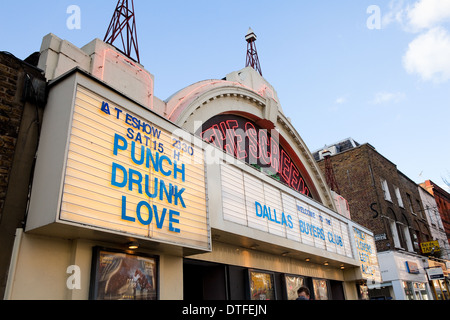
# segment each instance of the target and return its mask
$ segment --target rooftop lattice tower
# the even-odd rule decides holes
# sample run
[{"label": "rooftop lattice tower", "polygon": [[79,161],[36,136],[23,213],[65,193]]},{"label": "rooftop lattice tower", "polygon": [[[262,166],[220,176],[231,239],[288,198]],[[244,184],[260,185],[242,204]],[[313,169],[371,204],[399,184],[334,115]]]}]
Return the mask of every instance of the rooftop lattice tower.
[{"label": "rooftop lattice tower", "polygon": [[[133,0],[119,0],[118,2],[107,32],[103,41],[114,46],[114,43],[119,37],[122,45],[122,50],[116,46],[115,47],[129,58],[140,63],[139,50],[138,45],[137,34],[134,10],[134,4]],[[131,57],[134,52],[135,58]]]},{"label": "rooftop lattice tower", "polygon": [[262,77],[262,73],[255,42],[256,42],[257,38],[256,35],[251,28],[250,28],[245,38],[248,44],[247,52],[246,67],[251,67],[260,73]]}]

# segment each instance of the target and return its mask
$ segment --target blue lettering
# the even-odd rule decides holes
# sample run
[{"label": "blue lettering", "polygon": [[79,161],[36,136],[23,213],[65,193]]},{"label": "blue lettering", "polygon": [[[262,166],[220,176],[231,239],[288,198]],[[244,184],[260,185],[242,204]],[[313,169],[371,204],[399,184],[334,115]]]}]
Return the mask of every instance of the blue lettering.
[{"label": "blue lettering", "polygon": [[122,214],[121,216],[122,220],[133,222],[135,222],[135,219],[126,215],[126,197],[124,196],[122,196]]},{"label": "blue lettering", "polygon": [[[153,217],[152,210],[148,202],[144,201],[142,201],[138,203],[136,210],[136,214],[138,219],[141,224],[145,226],[150,225],[150,224],[152,221]],[[148,219],[143,221],[141,213],[141,209],[144,205],[147,208],[148,212]]]},{"label": "blue lettering", "polygon": [[159,217],[158,210],[156,205],[153,205],[153,209],[156,221],[156,224],[158,229],[162,229],[166,214],[167,210],[165,207],[162,211],[161,217]]},{"label": "blue lettering", "polygon": [[[121,136],[117,134],[115,134],[114,141],[114,146],[113,153],[116,157],[118,154],[118,150],[122,150],[123,151],[127,150],[128,146],[127,140]],[[119,142],[123,142],[122,143],[120,146]]]},{"label": "blue lettering", "polygon": [[142,165],[144,163],[145,157],[144,159],[145,150],[144,146],[141,146],[141,151],[140,160],[137,160],[136,157],[136,143],[133,141],[131,144],[131,158],[134,163],[138,165]]},{"label": "blue lettering", "polygon": [[305,231],[305,222],[301,220],[299,220],[299,226],[301,233],[305,233],[306,229]]},{"label": "blue lettering", "polygon": [[180,233],[182,231],[179,229],[174,227],[173,224],[179,224],[179,220],[173,217],[175,216],[179,217],[180,213],[176,211],[172,210],[170,210],[169,213],[169,231],[176,233]]},{"label": "blue lettering", "polygon": [[322,240],[325,240],[326,239],[325,234],[325,232],[323,228],[320,228],[309,223],[305,223],[304,221],[300,220],[299,221],[299,226],[300,232],[306,234],[306,235],[310,235],[316,238],[318,238]]},{"label": "blue lettering", "polygon": [[172,170],[166,171],[163,170],[162,162],[165,160],[171,167],[172,163],[169,157],[165,156],[161,156],[163,157],[160,157],[159,166],[161,173],[165,176],[169,176],[172,174]]},{"label": "blue lettering", "polygon": [[133,127],[139,130],[141,126],[141,124],[140,120],[135,117],[132,117]]},{"label": "blue lettering", "polygon": [[174,200],[175,205],[178,205],[179,200],[181,205],[183,208],[187,208],[186,207],[185,203],[182,197],[183,192],[184,194],[185,188],[183,188],[180,190],[178,190],[178,186],[175,186],[175,193],[174,191],[175,202]]},{"label": "blue lettering", "polygon": [[288,218],[288,225],[291,230],[293,228],[293,224],[291,215],[288,215],[287,220]]},{"label": "blue lettering", "polygon": [[143,193],[142,188],[142,184],[143,178],[141,173],[135,170],[131,169],[129,169],[129,191],[133,191],[133,186],[135,183],[138,188],[138,192],[141,194]]},{"label": "blue lettering", "polygon": [[277,220],[277,216],[276,211],[277,210],[273,209],[274,216],[274,220],[271,220],[274,222],[278,224],[282,224]]},{"label": "blue lettering", "polygon": [[287,226],[287,222],[286,217],[284,213],[285,212],[282,212],[281,223],[281,225],[283,225]]},{"label": "blue lettering", "polygon": [[[127,170],[122,166],[116,163],[113,163],[112,166],[111,185],[112,185],[119,188],[124,188],[127,184]],[[123,177],[123,181],[121,182],[117,182],[117,170],[120,170],[122,173]]]},{"label": "blue lettering", "polygon": [[142,137],[141,133],[137,133],[135,141],[136,141],[142,144],[143,142],[142,141]]},{"label": "blue lettering", "polygon": [[328,232],[328,241],[332,243],[335,243],[333,238],[333,234],[330,232]]},{"label": "blue lettering", "polygon": [[117,108],[115,108],[116,112],[116,119],[119,119],[120,115],[122,112],[123,111]]},{"label": "blue lettering", "polygon": [[150,160],[152,164],[152,166],[155,172],[159,172],[159,166],[158,164],[160,163],[159,158],[159,154],[157,151],[154,159],[153,155],[150,149],[147,149],[146,163],[146,167],[149,168],[150,168]]},{"label": "blue lettering", "polygon": [[104,102],[102,103],[101,112],[102,110],[105,114],[109,115],[111,114],[110,111],[108,103]]},{"label": "blue lettering", "polygon": [[[136,211],[136,216],[140,224],[147,226],[151,224],[153,220],[153,215],[155,218],[156,226],[158,229],[162,229],[166,220],[167,212],[169,212],[168,224],[169,226],[169,231],[176,233],[181,233],[181,230],[174,225],[179,225],[179,219],[180,213],[176,211],[163,208],[160,216],[157,205],[151,205],[146,201],[142,201],[137,204]],[[127,221],[132,222],[136,222],[136,219],[126,215],[127,207],[127,200],[126,196],[122,196],[122,212],[121,219]],[[147,213],[144,213],[143,208],[147,208]]]},{"label": "blue lettering", "polygon": [[178,165],[176,161],[174,164],[174,179],[177,179],[177,175],[179,172],[182,176],[182,182],[185,182],[185,164],[182,164],[181,169],[178,168]]},{"label": "blue lettering", "polygon": [[269,220],[270,220],[270,211],[269,213],[270,208],[268,208],[268,207],[264,205],[263,212],[263,218],[265,218]]},{"label": "blue lettering", "polygon": [[160,194],[159,199],[162,201],[164,197],[163,197],[165,193],[168,203],[170,204],[172,203],[173,193],[173,191],[174,189],[172,184],[169,184],[169,191],[167,188],[163,180],[161,180],[160,183]]},{"label": "blue lettering", "polygon": [[128,128],[127,131],[127,138],[130,138],[128,139],[134,140],[134,130],[132,128]]},{"label": "blue lettering", "polygon": [[125,120],[126,124],[130,125],[131,127],[132,125],[132,117],[131,115],[127,113],[126,115],[126,119]]},{"label": "blue lettering", "polygon": [[153,136],[155,137],[159,139],[160,139],[161,131],[153,127],[152,126]]},{"label": "blue lettering", "polygon": [[262,205],[260,203],[256,202],[255,203],[256,216],[258,217],[262,217],[263,213]]},{"label": "blue lettering", "polygon": [[156,198],[158,193],[158,178],[154,178],[153,192],[151,193],[149,189],[150,189],[149,183],[149,179],[150,179],[149,175],[145,175],[145,192],[148,197],[152,199]]}]

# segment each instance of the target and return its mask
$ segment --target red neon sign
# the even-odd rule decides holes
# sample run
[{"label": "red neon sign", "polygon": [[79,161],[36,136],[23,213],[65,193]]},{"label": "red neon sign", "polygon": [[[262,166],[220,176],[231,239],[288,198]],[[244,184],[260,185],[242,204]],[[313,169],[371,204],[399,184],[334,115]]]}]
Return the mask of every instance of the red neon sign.
[{"label": "red neon sign", "polygon": [[279,143],[277,131],[262,129],[253,122],[245,118],[233,115],[219,115],[211,119],[204,124],[199,134],[203,140],[210,143],[241,160],[258,168],[263,168],[263,171],[297,191],[307,196],[312,197],[308,186],[303,178],[299,169],[288,153]]}]

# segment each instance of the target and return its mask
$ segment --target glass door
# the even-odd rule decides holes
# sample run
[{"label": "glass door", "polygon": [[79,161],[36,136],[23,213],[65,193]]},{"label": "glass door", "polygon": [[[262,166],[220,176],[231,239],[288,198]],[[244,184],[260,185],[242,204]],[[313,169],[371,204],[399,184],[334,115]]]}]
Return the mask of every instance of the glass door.
[{"label": "glass door", "polygon": [[414,283],[414,292],[417,300],[429,300],[428,292],[425,283]]},{"label": "glass door", "polygon": [[415,300],[414,295],[412,283],[408,281],[403,281],[403,286],[406,299],[407,300]]}]

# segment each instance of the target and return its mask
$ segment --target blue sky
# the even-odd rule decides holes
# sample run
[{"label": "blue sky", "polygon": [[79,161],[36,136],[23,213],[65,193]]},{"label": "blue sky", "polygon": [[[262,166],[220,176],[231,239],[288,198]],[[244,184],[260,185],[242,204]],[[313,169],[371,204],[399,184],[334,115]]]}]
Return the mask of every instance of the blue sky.
[{"label": "blue sky", "polygon": [[[258,36],[257,47],[264,77],[275,87],[284,110],[311,151],[352,136],[359,143],[370,143],[383,155],[397,165],[398,169],[417,183],[430,179],[444,187],[443,178],[450,179],[450,0],[363,0],[275,1],[255,0],[161,1],[135,0],[136,15],[141,62],[155,77],[155,95],[163,100],[183,87],[205,79],[218,79],[245,66],[246,43],[244,37],[250,26]],[[88,1],[84,0],[18,0],[3,2],[0,14],[0,50],[8,51],[22,59],[40,48],[42,38],[50,32],[81,47],[95,38],[103,39],[117,2],[113,0]],[[80,29],[67,28],[67,9],[71,4],[80,7]]]}]

